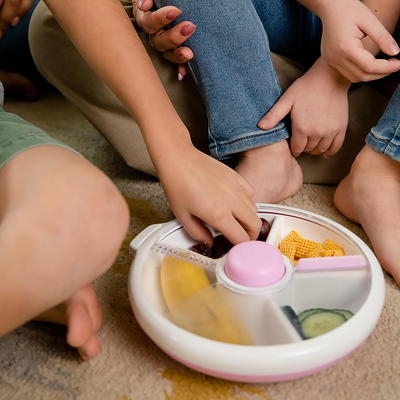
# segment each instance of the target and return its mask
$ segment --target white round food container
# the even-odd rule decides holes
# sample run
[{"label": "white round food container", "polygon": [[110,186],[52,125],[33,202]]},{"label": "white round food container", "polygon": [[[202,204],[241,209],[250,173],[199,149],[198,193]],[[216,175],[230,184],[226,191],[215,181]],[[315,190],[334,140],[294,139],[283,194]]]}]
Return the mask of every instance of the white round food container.
[{"label": "white round food container", "polygon": [[[213,259],[196,254],[188,250],[194,243],[177,221],[148,226],[130,244],[134,257],[129,276],[129,294],[134,314],[146,334],[164,351],[182,364],[211,376],[243,382],[274,382],[293,379],[312,374],[330,366],[349,354],[367,338],[377,323],[384,303],[384,282],[382,270],[375,256],[366,244],[352,232],[334,221],[310,212],[278,205],[258,204],[258,215],[270,223],[271,228],[265,242],[247,242],[233,247],[227,255],[219,259]],[[170,296],[179,298],[181,290],[194,290],[177,287],[177,293],[165,286],[162,276],[163,258],[172,256],[197,265],[209,286],[193,294],[179,304],[172,305],[164,290],[169,290]],[[301,258],[295,262],[278,253],[279,245],[293,229],[307,240],[322,243],[328,239],[341,247],[346,255],[333,257]],[[349,311],[340,326],[314,337],[304,336],[304,315],[314,314],[312,329],[320,326],[314,322],[318,311],[339,318],[342,311]],[[265,259],[274,260],[263,269],[256,264]],[[182,274],[182,285],[191,285]],[[294,315],[294,319],[287,315],[287,309]]]}]

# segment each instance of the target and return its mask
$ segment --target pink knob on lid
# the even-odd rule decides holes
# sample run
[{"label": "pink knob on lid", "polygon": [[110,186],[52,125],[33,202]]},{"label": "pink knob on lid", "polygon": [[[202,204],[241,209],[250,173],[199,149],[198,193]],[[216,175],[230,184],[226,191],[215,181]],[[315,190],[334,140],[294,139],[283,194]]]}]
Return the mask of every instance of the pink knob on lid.
[{"label": "pink knob on lid", "polygon": [[228,277],[235,282],[241,285],[253,287],[258,287],[271,285],[279,281],[285,275],[285,267],[282,255],[276,248],[262,241],[247,241],[234,246],[228,253],[225,262],[224,270]]}]

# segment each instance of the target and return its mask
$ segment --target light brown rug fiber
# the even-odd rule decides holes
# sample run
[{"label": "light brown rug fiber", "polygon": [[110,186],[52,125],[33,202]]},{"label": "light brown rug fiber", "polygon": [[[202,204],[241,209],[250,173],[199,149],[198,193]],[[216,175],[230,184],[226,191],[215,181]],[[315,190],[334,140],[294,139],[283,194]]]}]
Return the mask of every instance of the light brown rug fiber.
[{"label": "light brown rug fiber", "polygon": [[[288,382],[260,385],[239,384],[210,378],[183,367],[168,357],[153,344],[142,331],[132,315],[127,292],[127,275],[130,263],[127,252],[130,239],[149,224],[165,221],[172,218],[159,183],[128,168],[110,146],[78,112],[57,94],[49,94],[33,104],[10,102],[6,103],[6,110],[18,113],[74,147],[106,172],[114,181],[127,198],[132,212],[132,222],[129,234],[116,262],[109,272],[96,282],[96,289],[105,313],[105,324],[101,334],[103,348],[100,356],[89,362],[80,362],[76,352],[65,345],[63,327],[36,323],[30,323],[0,339],[0,399],[89,400],[274,400],[398,400],[400,396],[400,291],[391,278],[386,275],[386,296],[384,310],[377,328],[364,344],[348,357],[331,368],[310,377]],[[365,235],[361,228],[349,222],[334,209],[332,202],[333,186],[305,185],[299,193],[284,204],[319,213],[343,224],[365,240]]]}]

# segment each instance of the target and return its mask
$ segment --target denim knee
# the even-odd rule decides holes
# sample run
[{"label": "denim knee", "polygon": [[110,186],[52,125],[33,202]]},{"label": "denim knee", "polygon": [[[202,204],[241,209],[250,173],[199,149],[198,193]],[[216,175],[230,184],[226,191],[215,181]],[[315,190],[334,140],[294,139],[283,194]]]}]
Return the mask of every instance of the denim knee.
[{"label": "denim knee", "polygon": [[[210,151],[213,156],[220,159],[251,148],[282,141],[288,137],[288,132],[283,121],[274,130],[262,131],[257,126],[258,122],[280,97],[281,91],[272,61],[267,34],[251,0],[203,0],[199,1],[185,0],[173,0],[172,3],[182,9],[183,13],[178,21],[189,20],[197,25],[196,33],[185,43],[194,50],[195,57],[190,63],[190,69],[202,94],[207,112],[209,131]],[[157,6],[166,5],[170,0],[157,0]]]}]

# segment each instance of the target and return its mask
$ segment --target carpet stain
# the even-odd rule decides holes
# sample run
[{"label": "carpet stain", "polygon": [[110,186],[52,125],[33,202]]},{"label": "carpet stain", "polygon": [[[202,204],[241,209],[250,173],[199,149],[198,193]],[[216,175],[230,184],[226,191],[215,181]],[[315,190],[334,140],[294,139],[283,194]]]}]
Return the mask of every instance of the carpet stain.
[{"label": "carpet stain", "polygon": [[127,275],[132,261],[132,257],[129,253],[129,245],[135,236],[148,226],[152,224],[156,224],[166,222],[171,219],[161,216],[151,204],[145,201],[139,199],[131,198],[124,196],[130,210],[131,222],[129,230],[123,242],[118,256],[112,268],[112,271],[121,274]]},{"label": "carpet stain", "polygon": [[172,383],[172,389],[171,393],[165,393],[165,400],[272,400],[261,387],[253,385],[241,383],[235,383],[210,377],[187,370],[178,371],[173,369],[167,369],[161,373],[163,377]]}]

